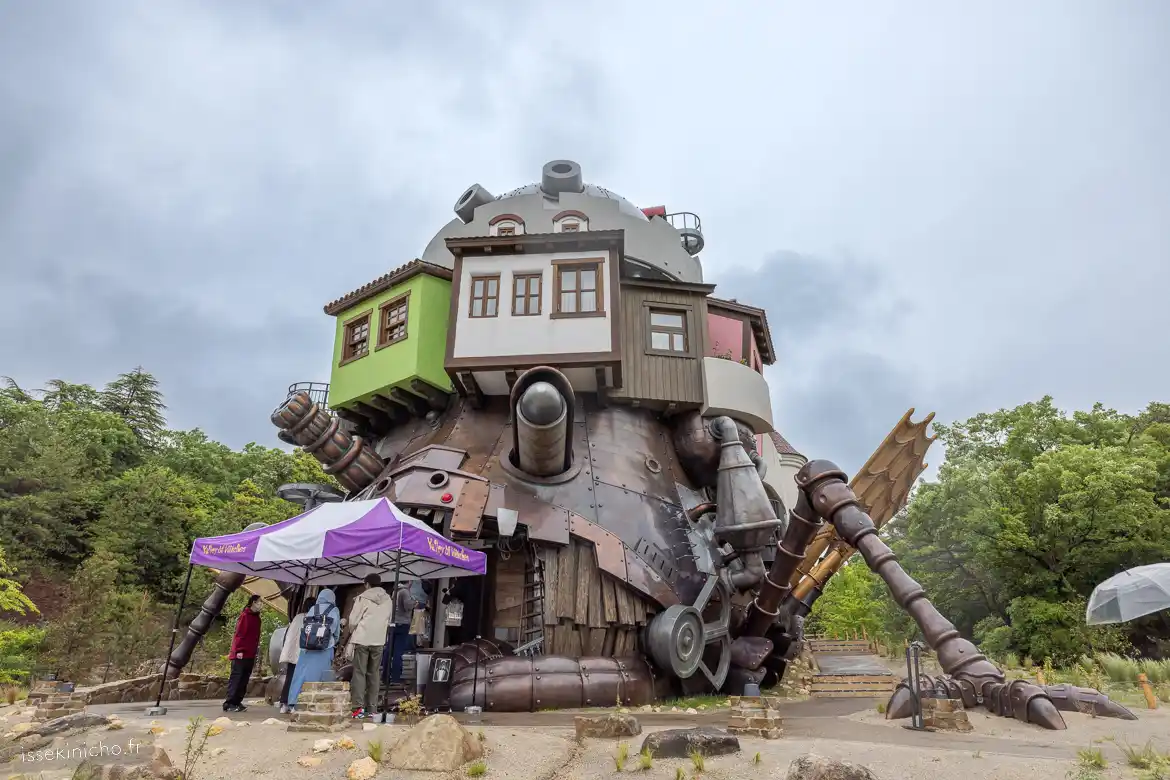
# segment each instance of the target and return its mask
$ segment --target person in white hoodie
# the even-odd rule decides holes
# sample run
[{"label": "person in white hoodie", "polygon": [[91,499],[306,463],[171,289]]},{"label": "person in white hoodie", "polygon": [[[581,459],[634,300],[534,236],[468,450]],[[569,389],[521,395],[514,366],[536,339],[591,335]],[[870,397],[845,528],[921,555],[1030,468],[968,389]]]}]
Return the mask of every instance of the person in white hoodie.
[{"label": "person in white hoodie", "polygon": [[304,615],[313,602],[309,598],[302,603],[298,613],[293,618],[286,631],[283,642],[279,662],[285,666],[285,678],[279,702],[279,711],[283,714],[289,713],[288,698],[295,668],[299,658],[300,651],[299,638],[303,627]]},{"label": "person in white hoodie", "polygon": [[392,611],[392,599],[381,586],[378,574],[370,574],[364,580],[366,588],[354,601],[348,621],[350,632],[346,648],[346,657],[352,661],[353,671],[350,688],[351,693],[352,717],[358,719],[374,715],[380,681],[380,666]]}]

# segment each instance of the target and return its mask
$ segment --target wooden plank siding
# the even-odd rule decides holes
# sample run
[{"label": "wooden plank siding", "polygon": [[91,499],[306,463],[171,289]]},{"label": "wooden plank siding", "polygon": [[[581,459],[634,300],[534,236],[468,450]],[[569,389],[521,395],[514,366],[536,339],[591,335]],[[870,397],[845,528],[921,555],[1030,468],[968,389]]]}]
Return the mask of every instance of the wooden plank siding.
[{"label": "wooden plank siding", "polygon": [[[701,358],[708,353],[707,312],[706,295],[700,292],[634,285],[623,282],[620,292],[620,304],[622,308],[622,353],[624,386],[611,392],[613,399],[648,401],[655,406],[664,406],[668,403],[676,403],[679,409],[698,407],[705,401]],[[664,308],[686,307],[687,321],[688,352],[686,356],[666,356],[647,353],[649,341],[649,321],[647,309],[655,304],[664,304]]]}]

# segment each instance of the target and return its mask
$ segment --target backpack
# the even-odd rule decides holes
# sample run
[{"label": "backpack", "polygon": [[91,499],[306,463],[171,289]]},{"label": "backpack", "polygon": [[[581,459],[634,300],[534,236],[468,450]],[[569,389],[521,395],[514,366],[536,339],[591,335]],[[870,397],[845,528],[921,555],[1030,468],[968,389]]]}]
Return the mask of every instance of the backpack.
[{"label": "backpack", "polygon": [[318,606],[314,605],[305,616],[299,639],[300,649],[312,651],[324,650],[328,648],[332,639],[334,626],[334,618],[329,614],[329,610],[334,609],[336,605],[332,605],[323,612],[317,612]]}]

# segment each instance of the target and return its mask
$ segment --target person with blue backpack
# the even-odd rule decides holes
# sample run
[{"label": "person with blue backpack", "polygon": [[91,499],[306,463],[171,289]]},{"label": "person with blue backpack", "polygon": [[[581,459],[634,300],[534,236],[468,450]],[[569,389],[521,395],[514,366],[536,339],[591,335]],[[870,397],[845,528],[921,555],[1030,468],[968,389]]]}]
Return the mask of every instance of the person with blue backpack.
[{"label": "person with blue backpack", "polygon": [[339,639],[341,624],[340,611],[336,604],[334,591],[324,588],[317,595],[315,604],[305,614],[301,628],[299,641],[300,653],[294,672],[287,699],[289,711],[295,711],[296,700],[303,685],[308,682],[323,682],[332,667],[335,647]]}]

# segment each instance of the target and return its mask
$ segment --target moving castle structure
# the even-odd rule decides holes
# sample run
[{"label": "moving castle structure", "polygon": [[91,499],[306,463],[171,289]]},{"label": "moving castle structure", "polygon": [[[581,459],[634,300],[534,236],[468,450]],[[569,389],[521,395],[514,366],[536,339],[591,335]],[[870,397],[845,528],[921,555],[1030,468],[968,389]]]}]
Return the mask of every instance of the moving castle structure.
[{"label": "moving castle structure", "polygon": [[[761,370],[776,359],[764,310],[714,296],[698,257],[705,241],[696,215],[635,206],[605,189],[584,183],[578,164],[559,159],[545,165],[539,182],[496,197],[477,183],[457,199],[451,220],[416,259],[325,306],[337,329],[329,388],[295,386],[272,418],[282,439],[310,451],[356,500],[383,496],[450,538],[488,551],[487,577],[453,584],[465,608],[458,628],[437,620],[435,645],[461,645],[451,690],[451,706],[515,711],[611,704],[641,705],[672,691],[741,693],[746,683],[774,684],[783,674],[802,636],[802,622],[830,576],[857,550],[916,621],[949,677],[923,682],[941,693],[1049,728],[1064,728],[1060,712],[1090,702],[1104,715],[1120,709],[1094,691],[1007,681],[934,607],[875,533],[905,502],[932,439],[908,412],[852,481],[829,461],[806,462],[774,429],[769,388]],[[240,577],[226,574],[169,664],[176,671]],[[904,682],[890,702],[889,717],[908,717],[913,696]]]}]

